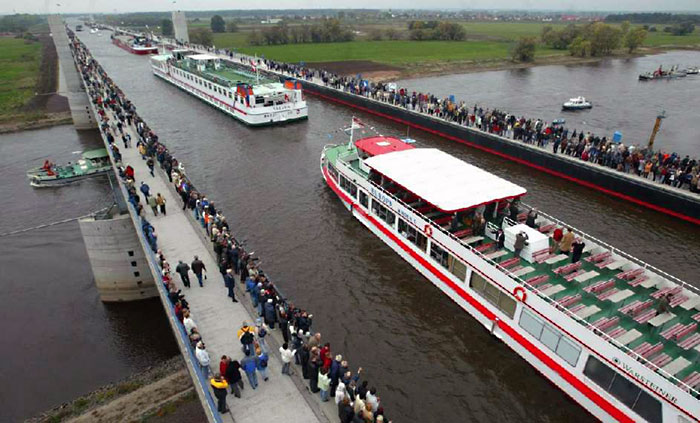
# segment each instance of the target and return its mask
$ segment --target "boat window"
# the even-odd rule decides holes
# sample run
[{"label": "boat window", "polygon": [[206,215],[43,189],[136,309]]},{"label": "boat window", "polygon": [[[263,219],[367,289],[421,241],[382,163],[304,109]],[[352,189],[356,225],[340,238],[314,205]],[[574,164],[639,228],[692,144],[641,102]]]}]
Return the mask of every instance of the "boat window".
[{"label": "boat window", "polygon": [[329,163],[328,166],[328,170],[331,176],[337,181],[338,179],[338,172],[333,165]]},{"label": "boat window", "polygon": [[255,99],[255,104],[264,104],[265,102],[265,101],[264,97],[260,96],[256,96]]},{"label": "boat window", "polygon": [[434,242],[431,240],[430,256],[444,268],[448,268],[448,253]]},{"label": "boat window", "polygon": [[427,247],[427,237],[425,236],[418,230],[412,226],[408,225],[403,219],[398,219],[398,229],[401,235],[410,241],[419,248],[425,252]]},{"label": "boat window", "polygon": [[372,210],[381,220],[385,221],[389,225],[393,226],[395,222],[395,214],[389,210],[376,200],[372,199]]},{"label": "boat window", "polygon": [[466,278],[466,265],[451,255],[448,255],[448,268],[460,281],[464,281]]},{"label": "boat window", "polygon": [[584,371],[584,375],[608,392],[646,420],[652,423],[662,423],[662,408],[660,402],[638,386],[593,356],[589,356]]},{"label": "boat window", "polygon": [[353,199],[358,197],[357,196],[357,186],[346,178],[341,175],[340,177],[339,184],[342,189],[351,195]]},{"label": "boat window", "polygon": [[516,305],[515,300],[488,281],[476,272],[472,271],[469,284],[471,288],[477,292],[487,300],[511,318],[515,317],[514,316]]},{"label": "boat window", "polygon": [[359,199],[360,203],[363,207],[368,208],[368,198],[367,194],[363,191],[360,191],[359,195]]},{"label": "boat window", "polygon": [[552,351],[573,366],[575,367],[581,352],[581,348],[554,327],[546,323],[540,318],[528,310],[524,309],[520,317],[519,325],[535,338],[539,340]]}]

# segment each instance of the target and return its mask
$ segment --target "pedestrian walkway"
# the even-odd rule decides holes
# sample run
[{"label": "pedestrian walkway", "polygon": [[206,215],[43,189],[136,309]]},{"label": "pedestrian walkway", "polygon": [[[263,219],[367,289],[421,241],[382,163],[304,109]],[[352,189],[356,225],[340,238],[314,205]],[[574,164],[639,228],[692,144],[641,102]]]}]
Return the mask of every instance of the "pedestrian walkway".
[{"label": "pedestrian walkway", "polygon": [[[132,165],[137,186],[143,180],[149,185],[151,195],[161,194],[166,200],[166,215],[155,216],[149,207],[144,207],[144,215],[155,228],[159,248],[172,264],[176,264],[179,259],[189,264],[197,254],[209,271],[203,287],[199,287],[195,275],[191,275],[192,288],[185,288],[177,274],[172,278],[185,295],[198,329],[206,343],[214,372],[218,372],[219,359],[223,354],[239,360],[244,356],[236,332],[244,320],[252,324],[255,320],[241,304],[233,303],[229,298],[220,273],[207,245],[186,215],[189,211],[183,211],[181,200],[168,185],[167,179],[159,169],[153,178],[146,164],[135,147],[120,149],[123,165]],[[231,412],[224,415],[222,420],[240,423],[255,423],[276,421],[283,418],[285,422],[311,423],[325,421],[320,419],[290,377],[281,374],[281,361],[276,351],[271,351],[269,363],[270,379],[266,382],[260,379],[259,387],[254,391],[247,383],[240,400],[229,394],[227,401]],[[140,139],[133,127],[127,126],[127,130],[134,141]]]}]

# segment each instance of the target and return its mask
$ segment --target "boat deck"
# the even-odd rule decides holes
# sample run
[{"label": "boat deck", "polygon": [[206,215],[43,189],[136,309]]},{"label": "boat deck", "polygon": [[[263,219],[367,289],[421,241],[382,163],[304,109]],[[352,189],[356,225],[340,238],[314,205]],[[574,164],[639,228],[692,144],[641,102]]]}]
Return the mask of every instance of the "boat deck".
[{"label": "boat deck", "polygon": [[[564,229],[564,224],[542,217],[537,220],[538,230],[547,235],[550,248],[534,253],[533,262],[515,256],[508,248],[498,249],[491,229],[524,222],[528,212],[521,210],[518,216],[519,223],[503,217],[490,220],[485,236],[473,236],[471,229],[463,224],[449,231],[451,216],[435,210],[419,201],[409,202],[408,206],[446,231],[479,254],[496,264],[513,277],[527,285],[539,295],[553,302],[558,308],[567,310],[592,326],[585,326],[607,339],[614,338],[617,347],[631,355],[622,345],[647,360],[645,364],[652,369],[661,368],[665,377],[672,376],[698,391],[700,384],[700,291],[689,286],[675,283],[648,269],[644,263],[625,258],[608,246],[603,246],[579,233],[586,246],[580,260],[575,264],[569,255],[553,253],[556,244],[551,237],[556,227]],[[367,174],[359,168],[359,161],[353,151],[344,146],[324,150],[330,162],[341,159],[360,175],[366,178]],[[671,294],[667,313],[658,313],[659,299],[666,294]],[[384,190],[396,198],[402,191],[393,186]]]},{"label": "boat deck", "polygon": [[[222,63],[219,69],[215,69],[211,66],[208,66],[204,72],[199,71],[194,67],[189,67],[185,61],[177,61],[174,66],[189,72],[194,73],[211,81],[220,84],[228,85],[230,87],[235,87],[238,83],[243,83],[251,85],[258,85],[257,79],[255,74],[242,69],[233,68]],[[261,77],[259,84],[275,82],[274,81]]]}]

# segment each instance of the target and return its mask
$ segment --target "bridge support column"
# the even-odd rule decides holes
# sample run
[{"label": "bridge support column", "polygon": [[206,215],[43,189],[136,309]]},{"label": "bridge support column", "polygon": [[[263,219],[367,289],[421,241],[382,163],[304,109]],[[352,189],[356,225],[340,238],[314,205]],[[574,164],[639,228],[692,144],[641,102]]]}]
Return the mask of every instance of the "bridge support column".
[{"label": "bridge support column", "polygon": [[187,24],[187,22],[184,11],[172,11],[172,17],[174,32],[174,38],[178,41],[184,43],[189,43],[189,38]]},{"label": "bridge support column", "polygon": [[102,217],[98,216],[79,220],[79,225],[87,251],[97,288],[102,302],[111,302],[132,301],[155,297],[159,295],[145,255],[129,214],[117,214]]},{"label": "bridge support column", "polygon": [[82,82],[75,65],[69,45],[70,41],[67,35],[66,29],[62,19],[59,15],[49,15],[48,21],[64,78],[65,86],[65,95],[68,100],[72,118],[75,128],[79,130],[87,130],[97,128],[97,122],[89,106],[89,100],[82,86]]}]

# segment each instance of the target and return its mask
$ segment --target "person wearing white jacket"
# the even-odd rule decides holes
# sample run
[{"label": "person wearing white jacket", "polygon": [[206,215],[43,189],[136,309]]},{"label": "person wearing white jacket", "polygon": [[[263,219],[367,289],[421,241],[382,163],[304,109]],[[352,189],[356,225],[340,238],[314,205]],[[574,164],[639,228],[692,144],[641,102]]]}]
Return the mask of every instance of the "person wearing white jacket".
[{"label": "person wearing white jacket", "polygon": [[197,327],[189,311],[185,311],[183,314],[184,319],[183,320],[183,324],[185,328],[186,332],[188,336],[191,334],[192,329]]},{"label": "person wearing white jacket", "polygon": [[197,345],[195,353],[198,360],[204,377],[208,377],[209,373],[210,357],[207,351],[206,351],[204,343],[201,340]]},{"label": "person wearing white jacket", "polygon": [[285,342],[279,350],[283,364],[282,370],[282,374],[290,374],[289,370],[290,364],[294,356],[295,356],[296,350],[289,349],[288,344]]}]

